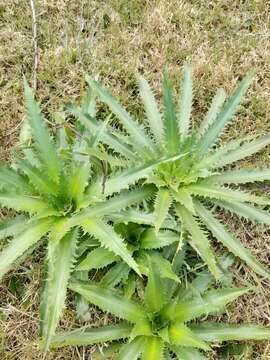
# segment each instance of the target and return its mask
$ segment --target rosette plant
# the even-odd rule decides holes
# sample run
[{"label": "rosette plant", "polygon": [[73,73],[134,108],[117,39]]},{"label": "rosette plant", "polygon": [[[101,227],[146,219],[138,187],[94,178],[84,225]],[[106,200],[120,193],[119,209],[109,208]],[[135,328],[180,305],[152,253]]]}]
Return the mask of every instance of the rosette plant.
[{"label": "rosette plant", "polygon": [[[270,214],[264,207],[269,204],[269,198],[255,192],[241,189],[240,185],[270,180],[270,168],[256,168],[224,169],[227,165],[231,165],[261,150],[270,143],[270,134],[258,138],[238,139],[230,141],[224,145],[219,145],[218,141],[224,130],[233,118],[241,99],[250,85],[253,75],[252,71],[245,76],[227,100],[224,90],[218,90],[206,115],[199,126],[192,126],[191,121],[192,99],[192,78],[190,66],[185,64],[181,93],[176,107],[173,95],[173,89],[166,73],[163,80],[163,113],[159,109],[149,85],[145,79],[140,78],[140,91],[145,107],[147,122],[142,124],[135,120],[131,116],[108,91],[92,78],[87,77],[93,96],[97,96],[106,104],[122,125],[125,131],[121,138],[126,145],[125,151],[113,148],[129,161],[128,169],[108,176],[104,189],[99,181],[92,185],[90,191],[106,194],[119,191],[141,179],[156,186],[156,196],[153,212],[157,232],[170,212],[177,215],[182,227],[189,235],[190,243],[206,263],[214,276],[220,278],[215,256],[208,237],[209,232],[231,252],[246,263],[253,271],[265,277],[270,278],[269,270],[259,263],[256,259],[226,227],[217,217],[211,208],[220,207],[256,223],[270,225]],[[82,108],[69,107],[69,109],[89,131],[93,129],[99,122]],[[181,156],[175,160],[151,168],[145,166],[162,156]],[[99,140],[109,146],[107,131]],[[143,220],[144,216],[137,212],[132,217]]]},{"label": "rosette plant", "polygon": [[233,288],[209,289],[211,282],[211,276],[201,274],[186,288],[171,292],[171,283],[161,278],[158,268],[149,259],[149,274],[143,295],[128,300],[122,292],[102,286],[98,283],[84,282],[77,281],[70,283],[70,289],[78,293],[91,303],[123,320],[117,324],[100,327],[84,327],[68,332],[59,333],[54,336],[51,343],[52,348],[70,345],[90,345],[114,341],[102,354],[92,354],[93,359],[109,359],[134,360],[138,359],[149,360],[170,359],[175,358],[183,360],[208,359],[204,351],[211,351],[211,345],[216,345],[228,340],[258,340],[270,338],[270,329],[250,324],[236,325],[203,321],[202,316],[224,312],[225,306],[247,292],[248,288],[241,289]]},{"label": "rosette plant", "polygon": [[75,138],[69,145],[63,128],[60,128],[59,141],[53,141],[39,108],[27,83],[25,81],[25,97],[28,121],[32,132],[33,145],[22,150],[12,166],[0,165],[0,203],[2,207],[15,210],[21,214],[13,218],[3,221],[0,225],[0,239],[10,239],[2,244],[3,249],[0,255],[0,277],[7,273],[21,258],[29,255],[42,239],[46,241],[47,251],[46,261],[47,269],[46,280],[42,297],[41,318],[41,334],[44,338],[45,349],[49,347],[50,340],[55,331],[60,316],[64,306],[68,282],[76,260],[76,250],[83,232],[89,234],[97,240],[99,245],[111,251],[129,265],[135,272],[139,273],[139,269],[130,252],[127,248],[122,237],[114,231],[113,227],[105,216],[145,199],[151,194],[151,187],[143,187],[119,194],[114,197],[100,201],[99,197],[89,193],[89,187],[96,171],[92,166],[88,156],[83,156],[77,153],[78,143]]},{"label": "rosette plant", "polygon": [[[162,253],[161,250],[168,246],[176,243],[179,239],[179,234],[171,230],[161,230],[157,235],[151,227],[144,227],[141,225],[133,223],[115,223],[114,228],[115,232],[125,239],[128,248],[139,267],[140,273],[144,275],[149,275],[149,269],[147,265],[147,258],[149,257],[154,265],[158,268],[161,277],[171,279],[179,283],[179,279],[174,271],[170,262]],[[121,258],[105,248],[99,247],[95,247],[90,249],[92,250],[84,254],[76,267],[76,271],[88,272],[92,270],[107,270],[100,281],[100,285],[110,288],[113,288],[121,283],[129,294],[132,294],[135,289],[136,274]]]}]

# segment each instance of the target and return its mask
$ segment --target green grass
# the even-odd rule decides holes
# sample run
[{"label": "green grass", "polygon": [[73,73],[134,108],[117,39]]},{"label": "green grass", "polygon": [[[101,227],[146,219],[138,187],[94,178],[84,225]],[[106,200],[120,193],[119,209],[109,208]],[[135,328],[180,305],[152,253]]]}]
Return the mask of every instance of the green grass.
[{"label": "green grass", "polygon": [[[201,113],[205,111],[216,88],[222,86],[229,92],[248,69],[254,65],[257,70],[256,77],[238,116],[223,136],[223,140],[255,133],[259,135],[270,131],[270,103],[269,30],[270,26],[269,9],[266,0],[251,0],[244,2],[228,0],[211,1],[193,0],[189,1],[169,0],[160,1],[134,0],[110,0],[106,1],[82,0],[36,0],[38,23],[40,58],[38,74],[39,84],[37,95],[45,112],[50,116],[65,100],[76,100],[80,98],[85,87],[84,73],[98,74],[103,83],[108,86],[127,108],[142,117],[142,108],[138,93],[136,73],[142,73],[153,85],[160,98],[160,80],[165,63],[175,82],[179,81],[184,61],[189,61],[193,64],[194,80],[194,121],[199,122]],[[0,160],[9,160],[8,149],[17,141],[18,133],[17,127],[24,115],[22,89],[22,74],[31,81],[33,68],[33,48],[30,5],[28,0],[5,0],[0,3],[1,44],[0,49],[0,107],[1,111],[0,130]],[[37,350],[36,342],[38,331],[37,309],[39,296],[37,292],[42,249],[34,262],[28,263],[7,277],[5,284],[0,285],[0,358],[5,360],[12,359],[41,359],[42,355]],[[262,293],[247,296],[231,309],[230,321],[244,320],[267,324],[270,314],[267,304],[270,293],[269,284],[259,283]],[[261,261],[267,263],[269,255],[269,234],[265,228],[252,226],[242,222],[234,223],[227,214],[221,214],[233,228],[243,242],[257,254]],[[47,359],[81,359],[90,355],[91,349],[62,349],[51,354]],[[256,346],[252,355],[247,355],[246,359],[266,360],[270,358],[270,346],[265,343]],[[265,151],[245,162],[247,166],[255,161],[262,166],[269,163],[269,151]],[[67,327],[73,325],[72,304],[60,326]],[[238,265],[237,274],[247,280],[251,278],[247,270]],[[105,321],[98,312],[93,312],[94,321]]]}]

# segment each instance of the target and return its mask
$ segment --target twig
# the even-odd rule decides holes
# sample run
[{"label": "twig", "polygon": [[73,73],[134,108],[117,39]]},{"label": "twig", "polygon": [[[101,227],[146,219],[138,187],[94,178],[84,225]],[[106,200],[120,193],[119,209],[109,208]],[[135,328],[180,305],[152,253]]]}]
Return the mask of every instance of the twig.
[{"label": "twig", "polygon": [[34,49],[34,62],[33,81],[33,87],[36,92],[37,89],[37,81],[38,63],[38,47],[37,28],[37,23],[35,7],[34,0],[30,0],[31,9],[32,13],[32,29],[33,33]]}]

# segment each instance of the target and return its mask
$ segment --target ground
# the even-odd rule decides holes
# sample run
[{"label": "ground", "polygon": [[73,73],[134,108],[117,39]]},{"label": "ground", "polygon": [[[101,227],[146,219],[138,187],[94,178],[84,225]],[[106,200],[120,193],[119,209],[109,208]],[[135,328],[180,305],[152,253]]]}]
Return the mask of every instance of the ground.
[{"label": "ground", "polygon": [[[270,131],[270,5],[264,0],[235,1],[231,0],[206,1],[198,0],[185,1],[169,0],[151,1],[143,0],[36,0],[39,56],[37,97],[41,103],[44,112],[48,117],[65,102],[80,99],[85,86],[84,77],[85,73],[96,74],[133,114],[143,114],[138,94],[136,76],[140,72],[150,81],[159,97],[162,72],[165,64],[176,85],[179,81],[183,62],[192,63],[194,78],[194,122],[199,122],[217,88],[223,86],[228,93],[251,66],[256,68],[256,76],[244,103],[233,123],[223,136],[223,141],[229,138],[254,134],[260,135]],[[0,126],[0,161],[10,159],[9,148],[18,141],[19,128],[24,116],[22,89],[22,79],[23,73],[30,82],[33,77],[33,64],[34,52],[30,0],[0,0],[0,107],[1,111]],[[42,250],[18,270],[9,274],[1,286],[0,307],[0,356],[2,360],[15,359],[43,359],[36,342],[38,331],[38,311]],[[244,267],[239,265],[235,271],[240,280],[253,281],[258,285],[259,291],[248,296],[231,306],[228,317],[234,322],[247,321],[269,324],[270,318],[270,284],[253,278]],[[221,214],[242,240],[258,257],[262,262],[269,264],[269,233],[266,229],[237,221],[225,214]],[[70,349],[66,348],[50,354],[47,359],[87,359],[92,349]],[[270,345],[264,342],[256,345],[243,359],[270,360]],[[245,162],[247,166],[255,162],[259,166],[269,165],[269,148]],[[71,307],[65,314],[61,327],[72,326]],[[219,359],[218,354],[213,354],[213,359]],[[95,317],[101,315],[93,313]]]}]

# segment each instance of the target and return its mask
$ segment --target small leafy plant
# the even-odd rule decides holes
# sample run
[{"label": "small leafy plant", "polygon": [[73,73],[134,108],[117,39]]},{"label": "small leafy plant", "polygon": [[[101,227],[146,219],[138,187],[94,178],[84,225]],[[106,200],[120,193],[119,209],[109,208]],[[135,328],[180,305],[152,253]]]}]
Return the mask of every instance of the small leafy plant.
[{"label": "small leafy plant", "polygon": [[237,325],[199,321],[195,321],[204,315],[215,314],[224,312],[225,306],[247,292],[249,288],[239,289],[235,288],[207,289],[211,283],[211,275],[204,272],[198,275],[187,288],[181,288],[171,292],[171,283],[163,280],[159,271],[149,256],[149,273],[147,283],[142,298],[127,299],[121,292],[107,288],[97,283],[75,281],[70,284],[70,288],[81,295],[88,301],[101,309],[125,320],[115,325],[110,325],[98,328],[89,328],[85,327],[70,332],[57,334],[53,337],[51,346],[56,347],[70,345],[88,345],[124,339],[128,340],[124,343],[115,343],[102,354],[92,358],[131,360],[141,359],[146,360],[171,359],[172,353],[180,360],[207,359],[200,350],[211,351],[211,346],[229,340],[257,340],[270,338],[270,329],[249,324]]},{"label": "small leafy plant", "polygon": [[2,222],[0,226],[0,239],[13,238],[6,246],[0,254],[0,273],[1,277],[10,270],[14,262],[20,260],[21,256],[29,255],[42,238],[47,239],[47,280],[45,284],[42,298],[41,319],[41,334],[45,339],[45,350],[49,345],[51,337],[54,333],[64,305],[68,282],[76,260],[76,250],[80,243],[83,232],[88,233],[97,240],[99,245],[109,250],[129,265],[135,272],[139,273],[139,269],[130,252],[127,248],[122,237],[115,232],[104,216],[147,198],[151,193],[151,188],[147,187],[132,190],[103,201],[97,201],[94,195],[89,194],[92,172],[96,171],[90,162],[89,157],[79,155],[76,150],[79,146],[76,140],[70,145],[62,128],[57,143],[53,142],[39,108],[26,81],[25,84],[25,96],[27,111],[27,118],[30,125],[34,142],[32,147],[24,149],[11,168],[1,164],[0,171],[0,204],[4,207],[18,211],[23,214],[16,217]]},{"label": "small leafy plant", "polygon": [[[165,72],[163,83],[163,101],[164,113],[160,112],[149,85],[144,78],[140,78],[140,90],[145,107],[147,118],[146,126],[133,120],[128,112],[96,81],[88,76],[87,80],[93,93],[98,95],[120,121],[126,131],[121,140],[127,150],[121,151],[121,148],[111,147],[129,161],[128,169],[120,172],[113,172],[107,179],[103,193],[108,194],[119,191],[141,179],[156,186],[156,196],[153,213],[156,232],[158,232],[169,213],[176,214],[183,228],[190,236],[190,243],[206,263],[214,276],[218,279],[219,275],[215,255],[211,247],[208,231],[236,256],[243,260],[253,271],[265,277],[270,278],[269,270],[259,263],[256,259],[227,229],[217,218],[210,207],[220,207],[251,221],[269,225],[270,221],[269,212],[263,209],[270,201],[268,197],[239,189],[240,185],[270,179],[270,169],[248,168],[224,170],[224,167],[253,154],[270,144],[270,135],[268,134],[260,138],[233,140],[222,146],[218,145],[218,139],[232,118],[253,77],[253,72],[249,72],[226,101],[224,89],[218,90],[206,115],[198,127],[191,127],[192,91],[192,79],[190,67],[185,64],[181,95],[177,107],[173,98],[173,89]],[[98,125],[95,119],[81,109],[70,107],[68,108],[89,130]],[[174,155],[176,158],[156,166],[150,166],[158,159]],[[109,146],[113,145],[108,140],[109,133],[105,131],[99,140]],[[99,181],[90,188],[95,193],[102,192]],[[144,218],[137,213],[137,218]]]}]

